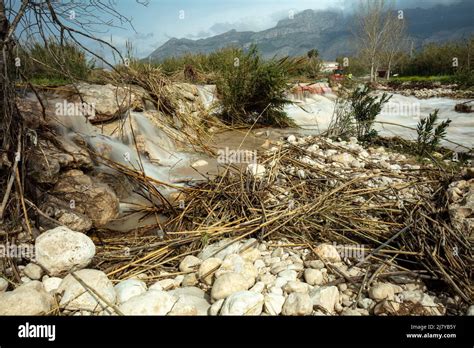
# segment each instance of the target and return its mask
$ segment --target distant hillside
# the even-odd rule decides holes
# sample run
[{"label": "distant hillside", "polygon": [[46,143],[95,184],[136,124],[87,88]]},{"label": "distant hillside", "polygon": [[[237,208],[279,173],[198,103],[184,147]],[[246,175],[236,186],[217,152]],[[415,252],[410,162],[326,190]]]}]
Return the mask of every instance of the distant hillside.
[{"label": "distant hillside", "polygon": [[[200,40],[180,39],[173,38],[157,49],[148,57],[153,60],[159,60],[169,57],[182,55],[186,53],[208,53],[227,46],[248,47],[253,43],[257,44],[262,54],[266,57],[291,55],[290,56],[302,55],[312,48],[317,48],[324,59],[333,60],[338,56],[352,55],[356,50],[352,30],[354,26],[354,18],[350,16],[343,17],[342,12],[305,10],[295,15],[293,19],[284,19],[279,21],[275,27],[259,32],[238,32],[234,30],[215,36]],[[429,42],[436,42],[453,41],[469,37],[474,33],[474,22],[472,18],[474,11],[474,1],[465,0],[459,3],[446,6],[439,5],[429,9],[416,8],[403,10],[408,24],[408,33],[414,40],[417,47]]]}]

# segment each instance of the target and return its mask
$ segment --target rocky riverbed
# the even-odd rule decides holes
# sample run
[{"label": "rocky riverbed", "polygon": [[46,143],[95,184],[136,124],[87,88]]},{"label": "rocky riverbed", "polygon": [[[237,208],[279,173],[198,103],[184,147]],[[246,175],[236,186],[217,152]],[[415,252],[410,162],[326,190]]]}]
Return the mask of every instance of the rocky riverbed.
[{"label": "rocky riverbed", "polygon": [[[4,279],[1,283],[0,315],[39,315],[48,314],[79,315],[335,315],[350,316],[385,315],[443,315],[456,308],[457,298],[437,294],[429,290],[421,280],[408,274],[399,273],[395,267],[387,267],[376,280],[361,286],[358,280],[364,278],[367,270],[340,256],[340,250],[332,244],[320,244],[309,247],[295,245],[285,240],[268,242],[249,239],[230,244],[229,238],[208,246],[196,255],[188,255],[181,260],[175,273],[159,272],[161,280],[151,283],[146,281],[146,276],[117,281],[111,280],[103,271],[87,268],[95,253],[94,243],[87,236],[63,227],[44,232],[36,242],[37,263],[30,263],[20,269],[23,284],[12,290],[4,291],[9,285]],[[466,314],[472,315],[474,310],[471,305]]]},{"label": "rocky riverbed", "polygon": [[[21,280],[19,285],[0,277],[0,315],[41,315],[45,314],[82,315],[339,315],[346,316],[389,315],[474,315],[474,306],[467,307],[457,295],[431,289],[425,284],[424,274],[402,268],[393,263],[381,264],[370,261],[366,256],[370,250],[361,245],[333,243],[299,243],[283,238],[265,240],[225,238],[206,246],[192,254],[180,257],[174,268],[167,267],[153,273],[143,272],[127,279],[117,279],[95,265],[94,259],[100,256],[101,250],[87,234],[72,230],[76,221],[68,221],[69,228],[62,226],[43,231],[33,244],[24,246],[34,250],[34,258],[15,269],[7,269],[6,278],[13,279],[13,272],[18,272]],[[291,188],[284,188],[284,176],[295,176],[302,182],[311,179],[313,173],[308,166],[333,171],[349,180],[366,175],[368,188],[408,186],[422,173],[421,167],[406,156],[388,151],[383,148],[365,148],[352,139],[348,142],[329,139],[289,135],[286,139],[265,144],[267,154],[276,153],[283,148],[298,147],[306,152],[294,166],[280,168],[282,194],[268,198],[270,202],[288,202],[291,198]],[[448,190],[451,218],[463,227],[473,230],[474,194],[474,182],[472,169],[466,168],[464,180],[453,182]],[[403,204],[417,199],[417,192],[408,188],[399,190],[396,195],[383,197],[386,202],[398,200]],[[270,173],[268,165],[254,164],[246,170],[261,180]],[[104,184],[97,188],[97,194],[103,198],[114,190]],[[67,174],[75,181],[98,185],[90,180],[80,179],[84,173]],[[110,217],[109,212],[96,210],[94,223],[101,223],[104,216]],[[75,185],[69,184],[69,194],[76,195],[71,190]]]},{"label": "rocky riverbed", "polygon": [[[56,112],[54,107],[64,96],[48,95],[45,118],[38,118],[39,108],[29,95],[22,107],[29,127],[26,166],[38,201],[24,201],[36,217],[31,227],[25,220],[16,230],[1,229],[2,235],[13,235],[12,244],[1,245],[11,261],[1,262],[0,287],[0,315],[397,315],[473,315],[471,278],[464,266],[472,260],[468,243],[474,230],[474,173],[472,167],[456,168],[451,159],[435,153],[438,165],[380,147],[368,147],[351,138],[346,141],[270,130],[245,131],[237,138],[221,134],[214,149],[252,155],[252,161],[238,163],[236,171],[229,174],[228,162],[216,159],[216,154],[192,151],[185,139],[212,105],[212,89],[183,84],[174,87],[179,111],[171,118],[150,104],[147,92],[134,88],[133,107],[124,119],[115,119],[124,111],[114,98],[128,93],[111,85],[83,87],[87,102],[100,105],[94,122]],[[417,214],[415,220],[436,221],[419,225],[394,246],[389,241]],[[435,265],[440,260],[446,263],[441,271],[419,265]],[[457,279],[454,285],[442,271]],[[436,216],[443,216],[443,221],[432,220]],[[449,169],[439,170],[439,162]],[[399,263],[398,254],[407,256]]]}]

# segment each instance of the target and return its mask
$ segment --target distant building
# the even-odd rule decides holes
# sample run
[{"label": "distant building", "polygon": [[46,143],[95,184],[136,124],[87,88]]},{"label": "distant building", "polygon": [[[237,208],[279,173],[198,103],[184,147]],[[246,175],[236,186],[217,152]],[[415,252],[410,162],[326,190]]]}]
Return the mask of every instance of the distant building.
[{"label": "distant building", "polygon": [[337,69],[338,69],[339,65],[339,63],[335,62],[322,62],[321,68],[321,72],[332,72]]}]

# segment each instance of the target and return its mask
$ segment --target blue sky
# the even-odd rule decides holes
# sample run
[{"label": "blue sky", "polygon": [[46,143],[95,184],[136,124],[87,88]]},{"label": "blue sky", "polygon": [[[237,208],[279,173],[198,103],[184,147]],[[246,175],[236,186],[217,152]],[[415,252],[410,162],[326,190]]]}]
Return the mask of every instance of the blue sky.
[{"label": "blue sky", "polygon": [[[298,12],[307,9],[341,9],[348,13],[361,0],[139,0],[139,2],[147,2],[147,6],[140,5],[136,0],[115,0],[118,11],[131,19],[136,32],[129,28],[122,30],[112,30],[114,44],[122,48],[127,39],[132,41],[135,53],[140,58],[145,57],[171,37],[197,39],[219,34],[232,29],[259,31],[275,26],[279,19],[287,17],[290,11]],[[438,3],[449,3],[457,0],[391,0],[396,2],[395,6],[403,8],[408,7],[428,7]]]},{"label": "blue sky", "polygon": [[[348,14],[361,0],[106,0],[114,4],[117,11],[131,20],[134,29],[125,24],[123,28],[114,28],[103,27],[96,35],[102,39],[110,41],[124,54],[127,40],[133,43],[134,57],[144,58],[172,37],[180,38],[199,39],[223,33],[232,29],[258,31],[275,26],[279,20],[306,9],[339,9]],[[394,8],[419,7],[428,7],[441,3],[451,3],[460,0],[386,0],[394,2]],[[98,44],[85,44],[100,55],[110,60],[111,55],[108,50],[98,48]],[[20,0],[12,0],[19,6]],[[64,0],[65,4],[74,0]],[[90,0],[79,0],[85,2]],[[119,24],[114,20],[115,25]]]}]

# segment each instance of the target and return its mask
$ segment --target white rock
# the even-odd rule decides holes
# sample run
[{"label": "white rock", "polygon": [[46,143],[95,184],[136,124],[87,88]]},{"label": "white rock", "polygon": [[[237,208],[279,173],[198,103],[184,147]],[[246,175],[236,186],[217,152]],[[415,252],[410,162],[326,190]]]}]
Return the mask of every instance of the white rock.
[{"label": "white rock", "polygon": [[61,226],[47,231],[42,234],[36,239],[35,248],[36,261],[52,276],[57,276],[63,273],[81,269],[87,266],[91,261],[95,254],[95,246],[91,239],[83,233],[75,232],[65,227]]},{"label": "white rock", "polygon": [[37,281],[32,281],[28,283],[20,286],[14,290],[0,293],[0,315],[31,315],[33,316],[50,314],[53,304],[53,297],[47,292],[45,290],[41,282]]},{"label": "white rock", "polygon": [[285,297],[280,294],[270,293],[265,295],[264,300],[264,309],[265,313],[267,313],[271,315],[279,315],[282,311],[283,305],[285,302]]},{"label": "white rock", "polygon": [[182,283],[184,279],[184,275],[177,275],[173,280],[174,286],[177,287],[181,286]]},{"label": "white rock", "polygon": [[215,280],[211,292],[211,296],[213,300],[217,300],[226,298],[230,295],[236,292],[247,290],[249,289],[248,285],[248,281],[239,273],[230,272],[222,275]]},{"label": "white rock", "polygon": [[190,295],[180,295],[177,300],[172,309],[167,315],[198,315],[203,316],[208,314],[208,311],[211,305],[203,298]]},{"label": "white rock", "polygon": [[[94,312],[98,312],[108,307],[106,303],[97,297],[95,293],[97,293],[110,304],[115,304],[116,298],[116,294],[113,285],[104,272],[92,269],[82,269],[73,273],[86,284],[87,289],[70,274],[64,278],[56,292],[63,294],[60,303],[60,307],[69,310],[84,310]],[[94,289],[94,293],[90,290],[90,288]],[[108,310],[113,311],[112,309],[108,308]]]},{"label": "white rock", "polygon": [[277,277],[274,283],[274,287],[281,288],[289,281],[293,280],[295,279],[290,279],[290,280],[286,278],[278,277]]},{"label": "white rock", "polygon": [[186,275],[185,275],[182,282],[182,286],[187,287],[193,286],[197,284],[198,284],[198,280],[197,275],[196,273],[191,273]]},{"label": "white rock", "polygon": [[259,315],[261,314],[264,302],[264,297],[262,294],[249,291],[240,291],[234,293],[227,297],[222,306],[221,311],[221,315]]},{"label": "white rock", "polygon": [[263,261],[258,259],[261,257],[261,253],[259,249],[258,251],[258,248],[252,247],[240,252],[240,254],[244,260],[248,261],[252,263],[256,262],[257,261]]},{"label": "white rock", "polygon": [[121,312],[126,315],[165,315],[169,313],[177,301],[177,298],[165,292],[156,290],[150,290],[140,295],[131,298],[127,301],[119,306]]},{"label": "white rock", "polygon": [[[222,263],[222,260],[218,258],[212,257],[204,260],[201,264],[198,271],[198,278],[208,285],[212,285],[215,275],[214,277],[214,272],[217,271]],[[208,273],[211,272],[210,274]]]},{"label": "white rock", "polygon": [[285,291],[287,293],[291,293],[295,292],[302,293],[308,293],[309,289],[309,288],[308,284],[306,284],[300,281],[288,281],[283,287],[283,291]]},{"label": "white rock", "polygon": [[188,255],[182,260],[179,266],[179,270],[182,272],[188,272],[196,270],[198,265],[200,265],[201,261],[200,259],[194,256],[190,255]]},{"label": "white rock", "polygon": [[356,309],[346,308],[341,313],[341,315],[346,316],[361,316],[362,314],[358,311]]},{"label": "white rock", "polygon": [[255,292],[258,293],[262,293],[265,287],[265,284],[262,282],[257,282],[249,291]]},{"label": "white rock", "polygon": [[292,263],[294,264],[290,264],[287,268],[289,270],[293,270],[299,272],[304,270],[304,266],[303,263]]},{"label": "white rock", "polygon": [[340,153],[342,154],[337,154],[330,157],[330,159],[331,161],[343,164],[345,166],[350,166],[352,162],[356,161],[356,160],[351,154],[347,153]]},{"label": "white rock", "polygon": [[242,244],[238,242],[233,242],[231,239],[227,238],[215,243],[207,246],[203,248],[203,250],[199,253],[197,257],[202,260],[205,260],[211,257],[215,257],[223,260],[227,255],[232,254],[238,253],[240,248]]},{"label": "white rock", "polygon": [[339,291],[343,292],[347,290],[348,288],[346,283],[341,283],[337,285],[337,286],[339,290]]},{"label": "white rock", "polygon": [[163,279],[158,281],[149,287],[149,290],[153,290],[164,291],[170,290],[175,288],[175,281],[172,279]]},{"label": "white rock", "polygon": [[255,281],[258,275],[258,271],[251,262],[247,261],[238,254],[231,254],[226,256],[220,268],[215,274],[216,278],[225,273],[232,272],[241,274],[246,280],[248,284],[246,288],[249,288],[255,284]]},{"label": "white rock", "polygon": [[358,301],[358,306],[362,308],[367,310],[372,308],[375,304],[375,303],[372,299],[368,298],[363,298]]},{"label": "white rock", "polygon": [[278,273],[278,278],[286,279],[288,281],[293,281],[297,279],[297,272],[293,270],[286,270]]},{"label": "white rock", "polygon": [[254,263],[254,267],[258,269],[260,269],[266,266],[264,261],[260,259],[257,259]]},{"label": "white rock", "polygon": [[474,316],[474,305],[471,305],[467,310],[466,315],[469,316]]},{"label": "white rock", "polygon": [[278,287],[274,286],[269,289],[269,293],[270,293],[278,295],[283,295],[283,291],[281,287]]},{"label": "white rock", "polygon": [[7,290],[9,284],[7,280],[2,277],[0,277],[0,292],[3,292]]},{"label": "white rock", "polygon": [[42,275],[43,275],[43,271],[40,266],[37,265],[32,263],[28,263],[23,270],[23,273],[29,278],[33,280],[37,280],[41,279]]},{"label": "white rock", "polygon": [[277,277],[271,274],[265,273],[266,274],[262,274],[258,277],[258,281],[262,282],[267,286],[273,284],[276,278]]},{"label": "white rock", "polygon": [[219,313],[225,300],[226,299],[221,299],[213,303],[209,309],[208,314],[212,316],[217,316]]},{"label": "white rock", "polygon": [[393,300],[394,298],[394,289],[391,284],[387,283],[378,283],[370,288],[368,293],[370,298],[378,302],[384,300],[384,299]]},{"label": "white rock", "polygon": [[324,263],[320,260],[311,260],[313,261],[309,261],[306,263],[308,267],[315,269],[321,269],[325,267]]},{"label": "white rock", "polygon": [[310,285],[320,285],[324,282],[324,278],[323,274],[320,270],[309,268],[307,268],[304,272],[304,277],[306,282]]},{"label": "white rock", "polygon": [[189,286],[191,287],[184,287],[168,291],[169,294],[174,296],[174,297],[178,298],[182,296],[192,296],[207,300],[209,297],[206,293],[206,292],[199,288],[194,286]]},{"label": "white rock", "polygon": [[265,166],[261,165],[262,164],[250,163],[247,167],[247,172],[249,173],[256,178],[264,176],[265,172],[266,172]]},{"label": "white rock", "polygon": [[335,305],[339,302],[339,292],[337,286],[323,286],[325,287],[316,288],[309,292],[312,299],[313,306],[319,306],[325,309],[328,313],[333,313],[335,309]]},{"label": "white rock", "polygon": [[290,135],[287,137],[287,141],[290,143],[295,143],[297,141],[296,136],[292,135]]},{"label": "white rock", "polygon": [[125,302],[134,296],[136,296],[145,293],[147,290],[146,284],[143,281],[135,279],[129,279],[122,281],[115,285],[114,288],[116,292],[117,298],[117,303],[121,304]]},{"label": "white rock", "polygon": [[62,279],[58,277],[50,277],[45,279],[44,279],[42,283],[43,283],[46,292],[53,294],[56,292],[60,285],[62,281]]},{"label": "white rock", "polygon": [[24,284],[32,281],[33,280],[28,277],[24,276],[23,275],[20,279],[22,284]]},{"label": "white rock", "polygon": [[327,244],[319,244],[314,250],[314,252],[322,259],[328,262],[333,262],[333,263],[342,261],[341,260],[341,258],[337,250],[333,245]]},{"label": "white rock", "polygon": [[313,304],[311,299],[309,295],[304,293],[291,293],[286,299],[282,309],[282,315],[310,315],[313,310]]}]

